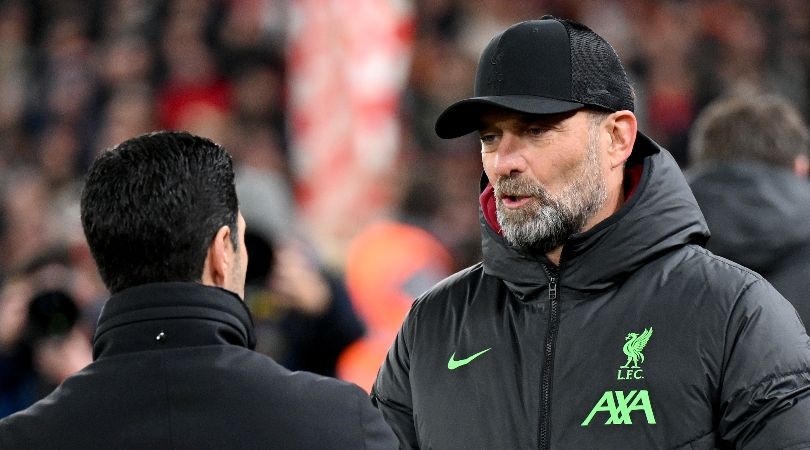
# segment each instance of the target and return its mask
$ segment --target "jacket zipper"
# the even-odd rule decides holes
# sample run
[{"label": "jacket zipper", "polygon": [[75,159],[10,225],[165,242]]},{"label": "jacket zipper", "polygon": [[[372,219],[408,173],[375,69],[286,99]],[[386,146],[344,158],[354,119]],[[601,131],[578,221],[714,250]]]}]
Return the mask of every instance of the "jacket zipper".
[{"label": "jacket zipper", "polygon": [[551,400],[551,394],[553,367],[553,359],[559,323],[558,274],[543,264],[543,268],[549,280],[549,309],[548,330],[544,347],[544,362],[541,380],[541,399],[539,411],[540,417],[538,447],[541,450],[546,450],[550,448]]}]

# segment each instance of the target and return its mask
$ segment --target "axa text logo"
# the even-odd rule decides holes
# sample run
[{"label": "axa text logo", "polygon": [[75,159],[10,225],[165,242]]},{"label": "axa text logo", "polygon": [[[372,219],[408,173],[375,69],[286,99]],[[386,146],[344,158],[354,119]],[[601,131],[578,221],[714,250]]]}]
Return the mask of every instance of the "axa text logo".
[{"label": "axa text logo", "polygon": [[[654,415],[647,390],[632,390],[626,394],[622,391],[606,391],[582,423],[581,426],[588,426],[598,413],[602,415],[607,414],[607,420],[603,423],[606,425],[629,425],[633,424],[633,413],[636,412],[639,417],[644,417],[648,424],[656,424]],[[643,412],[643,416],[639,415]]]}]

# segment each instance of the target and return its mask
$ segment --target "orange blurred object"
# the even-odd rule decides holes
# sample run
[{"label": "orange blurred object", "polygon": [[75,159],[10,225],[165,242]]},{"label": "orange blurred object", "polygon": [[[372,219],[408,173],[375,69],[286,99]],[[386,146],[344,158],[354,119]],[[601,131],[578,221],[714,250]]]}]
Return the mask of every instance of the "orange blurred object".
[{"label": "orange blurred object", "polygon": [[367,325],[367,332],[365,336],[346,349],[338,360],[337,373],[340,378],[353,382],[370,392],[378,370],[415,298],[451,273],[454,267],[451,255],[441,242],[430,233],[416,226],[389,221],[373,223],[362,231],[349,245],[345,266],[346,284],[355,309]]}]

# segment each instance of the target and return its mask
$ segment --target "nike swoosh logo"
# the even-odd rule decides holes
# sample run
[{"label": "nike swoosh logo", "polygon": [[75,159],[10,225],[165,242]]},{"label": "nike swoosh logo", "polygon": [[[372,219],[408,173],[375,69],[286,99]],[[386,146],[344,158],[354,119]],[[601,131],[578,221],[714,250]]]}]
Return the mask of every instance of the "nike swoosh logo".
[{"label": "nike swoosh logo", "polygon": [[459,360],[454,360],[455,353],[452,354],[448,362],[447,366],[449,370],[453,370],[457,368],[465,365],[469,363],[478,357],[490,350],[492,348],[488,348],[466,358]]}]

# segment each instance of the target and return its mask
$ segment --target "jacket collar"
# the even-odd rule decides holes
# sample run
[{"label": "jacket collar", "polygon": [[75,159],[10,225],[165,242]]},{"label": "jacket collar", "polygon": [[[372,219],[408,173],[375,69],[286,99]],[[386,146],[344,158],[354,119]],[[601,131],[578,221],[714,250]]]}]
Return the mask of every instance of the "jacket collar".
[{"label": "jacket collar", "polygon": [[810,227],[806,226],[810,221],[810,183],[805,179],[798,177],[789,169],[753,161],[740,160],[723,162],[694,167],[689,172],[691,188],[704,210],[708,223],[717,233],[707,245],[711,251],[761,273],[766,273],[783,264],[801,247],[810,247]]},{"label": "jacket collar", "polygon": [[[675,248],[690,244],[705,245],[709,232],[703,217],[680,169],[669,153],[640,132],[627,166],[640,166],[641,175],[633,194],[617,212],[586,232],[572,235],[564,246],[561,261],[559,281],[562,286],[583,291],[596,291],[608,288],[648,262]],[[482,232],[482,248],[485,271],[504,280],[511,289],[521,296],[547,284],[548,278],[544,267],[552,266],[544,255],[528,253],[510,246],[506,240],[489,225],[483,208],[478,211]]]},{"label": "jacket collar", "polygon": [[104,356],[152,349],[224,344],[236,345],[253,349],[256,343],[252,319],[249,310],[237,295],[227,290],[202,285],[198,283],[167,282],[146,284],[126,289],[115,294],[107,301],[101,312],[93,341],[94,360]]}]

